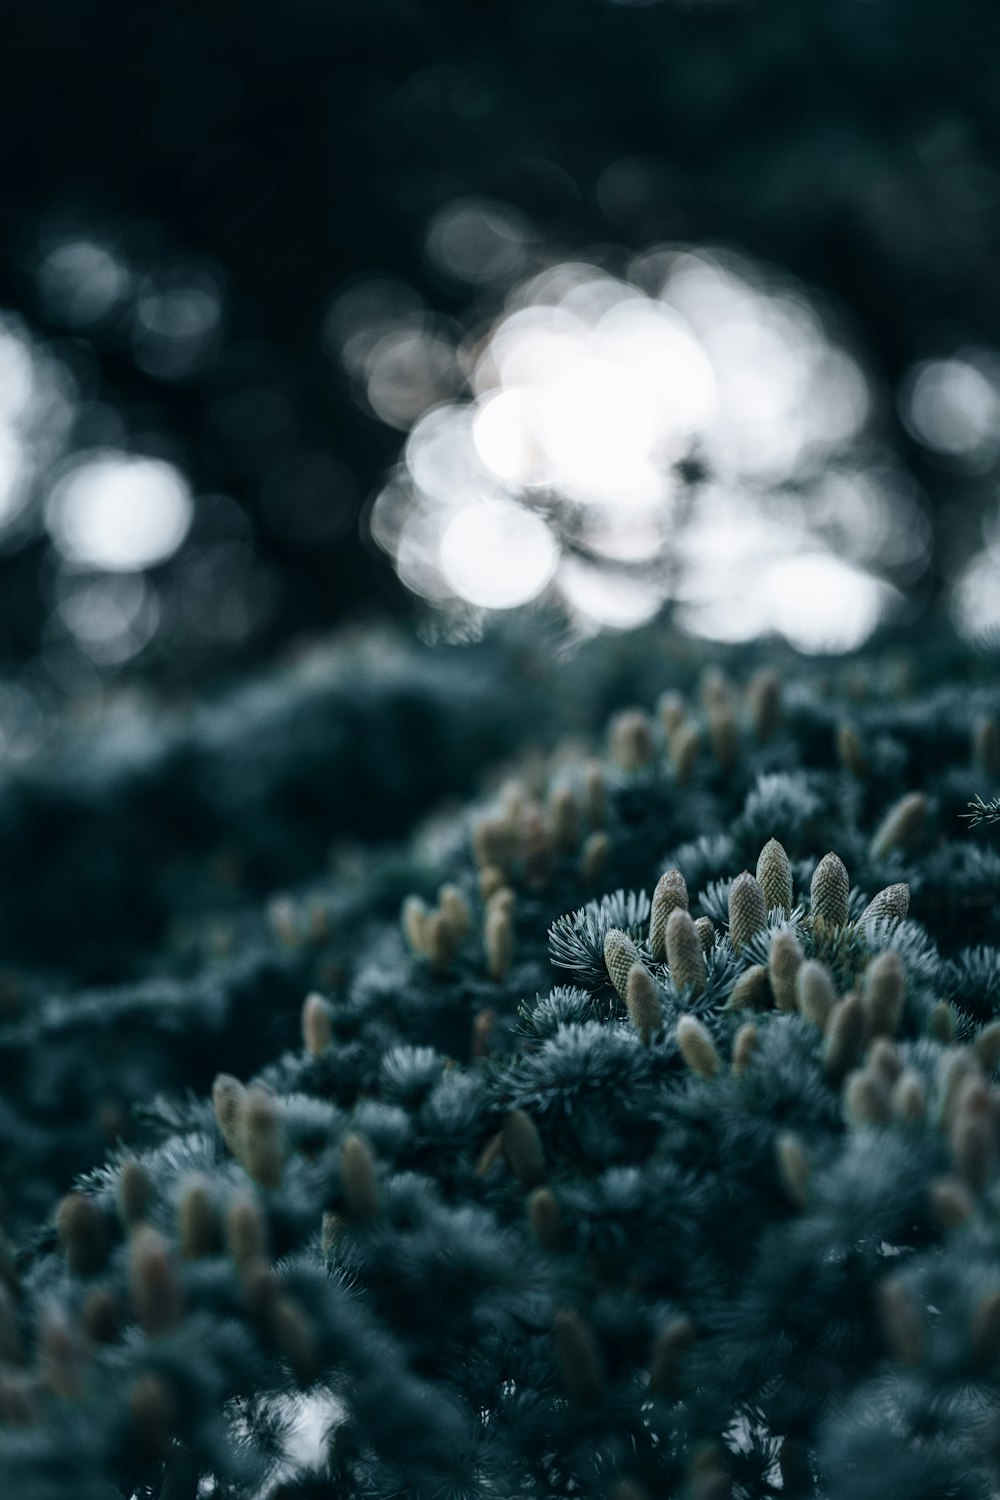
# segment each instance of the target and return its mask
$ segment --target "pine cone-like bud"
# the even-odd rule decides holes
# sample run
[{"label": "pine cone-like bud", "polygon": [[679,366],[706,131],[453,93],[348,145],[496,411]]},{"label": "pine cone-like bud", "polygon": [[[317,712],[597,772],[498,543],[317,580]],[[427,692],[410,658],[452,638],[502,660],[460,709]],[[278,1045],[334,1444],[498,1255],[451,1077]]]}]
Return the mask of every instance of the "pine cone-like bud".
[{"label": "pine cone-like bud", "polygon": [[835,1081],[843,1078],[857,1062],[861,1052],[865,1036],[865,1014],[861,996],[854,991],[834,1007],[825,1032],[823,1049],[824,1065],[828,1076]]},{"label": "pine cone-like bud", "polygon": [[219,1241],[219,1227],[216,1206],[208,1181],[196,1178],[186,1187],[178,1206],[178,1237],[182,1258],[193,1259],[212,1254],[217,1250]]},{"label": "pine cone-like bud", "polygon": [[932,1007],[927,1019],[926,1026],[928,1036],[946,1046],[950,1046],[954,1038],[955,1030],[955,1017],[951,1006],[945,1001],[941,1001]]},{"label": "pine cone-like bud", "polygon": [[715,940],[715,928],[710,918],[702,916],[695,920],[694,927],[705,955],[713,949]]},{"label": "pine cone-like bud", "polygon": [[92,1343],[106,1344],[116,1343],[122,1334],[123,1310],[118,1298],[108,1287],[96,1286],[88,1293],[81,1310],[81,1326]]},{"label": "pine cone-like bud", "polygon": [[182,1295],[168,1243],[156,1231],[144,1225],[133,1238],[129,1269],[129,1289],[136,1320],[149,1336],[158,1336],[173,1330],[181,1320]]},{"label": "pine cone-like bud", "polygon": [[775,670],[765,668],[755,674],[748,685],[747,694],[747,705],[753,730],[758,740],[762,742],[770,738],[778,726],[781,716],[781,697],[780,680]]},{"label": "pine cone-like bud", "polygon": [[379,1215],[381,1204],[381,1195],[374,1160],[367,1142],[359,1134],[351,1133],[344,1138],[341,1151],[341,1182],[348,1210],[352,1220],[367,1224]]},{"label": "pine cone-like bud", "polygon": [[68,1267],[73,1274],[82,1275],[92,1274],[104,1268],[107,1256],[107,1230],[103,1213],[92,1199],[82,1194],[72,1193],[62,1199],[55,1214],[55,1224]]},{"label": "pine cone-like bud", "polygon": [[432,971],[439,977],[444,975],[452,965],[459,945],[459,936],[449,917],[442,910],[438,909],[429,913],[424,928],[426,951],[429,958]]},{"label": "pine cone-like bud", "polygon": [[521,821],[520,838],[524,883],[531,888],[543,888],[550,879],[554,846],[553,832],[542,808],[536,803],[531,803],[524,810]]},{"label": "pine cone-like bud", "polygon": [[946,1178],[938,1181],[932,1185],[930,1196],[932,1211],[937,1222],[946,1229],[956,1229],[961,1227],[971,1219],[975,1211],[975,1201],[964,1184],[955,1178]]},{"label": "pine cone-like bud", "polygon": [[649,1388],[655,1394],[669,1398],[677,1398],[681,1392],[681,1374],[685,1356],[695,1344],[697,1335],[694,1324],[689,1317],[682,1315],[673,1319],[660,1331],[654,1342],[650,1364]]},{"label": "pine cone-like bud", "polygon": [[731,884],[729,896],[729,936],[733,949],[738,953],[753,935],[767,925],[767,907],[763,890],[757,880],[747,871],[743,871]]},{"label": "pine cone-like bud", "polygon": [[600,878],[610,850],[610,839],[607,833],[599,830],[589,834],[585,840],[581,852],[580,867],[582,879],[589,885],[595,885]]},{"label": "pine cone-like bud", "polygon": [[430,911],[425,901],[416,894],[410,894],[403,900],[401,911],[401,923],[404,936],[413,954],[427,954],[427,938],[426,929]]},{"label": "pine cone-like bud", "polygon": [[738,759],[739,743],[736,718],[731,705],[727,702],[713,704],[708,710],[707,716],[710,742],[713,755],[721,769],[729,771]]},{"label": "pine cone-like bud", "polygon": [[989,1092],[985,1084],[977,1081],[968,1085],[963,1092],[956,1108],[949,1135],[956,1170],[960,1178],[975,1192],[981,1192],[995,1171],[997,1154],[995,1125],[991,1112]]},{"label": "pine cone-like bud", "polygon": [[472,913],[467,900],[458,886],[453,883],[445,883],[440,888],[438,894],[438,905],[450,923],[459,942],[472,930]]},{"label": "pine cone-like bud", "polygon": [[775,1152],[779,1175],[783,1186],[791,1200],[801,1208],[807,1207],[811,1175],[811,1165],[799,1137],[792,1132],[785,1132],[776,1137]]},{"label": "pine cone-like bud", "polygon": [[689,910],[688,889],[680,870],[672,869],[661,875],[654,890],[651,907],[649,938],[650,951],[657,962],[663,962],[666,957],[666,925],[671,912],[676,909]]},{"label": "pine cone-like bud", "polygon": [[268,1311],[268,1327],[275,1344],[288,1363],[299,1385],[306,1386],[315,1380],[321,1367],[315,1331],[310,1320],[300,1306],[290,1297],[282,1295],[274,1298]]},{"label": "pine cone-like bud", "polygon": [[254,1087],[246,1091],[241,1104],[239,1132],[239,1158],[246,1171],[261,1186],[274,1189],[280,1186],[285,1153],[281,1118],[273,1097],[262,1089]]},{"label": "pine cone-like bud", "polygon": [[777,932],[771,942],[768,959],[768,971],[771,989],[778,1009],[793,1013],[797,1007],[797,977],[804,960],[804,954],[796,936],[791,930],[785,929]]},{"label": "pine cone-like bud", "polygon": [[134,1158],[129,1158],[122,1164],[118,1187],[118,1203],[120,1215],[125,1227],[132,1228],[143,1220],[154,1196],[153,1184],[146,1169]]},{"label": "pine cone-like bud", "polygon": [[635,942],[622,929],[612,928],[606,933],[603,946],[605,963],[609,977],[620,998],[625,1000],[629,973],[634,964],[643,962]]},{"label": "pine cone-like bud", "polygon": [[139,1454],[148,1462],[160,1463],[167,1456],[179,1418],[177,1403],[171,1387],[163,1377],[153,1372],[142,1372],[132,1382],[128,1393],[127,1406],[132,1443]]},{"label": "pine cone-like bud", "polygon": [[926,820],[927,810],[927,798],[923,792],[915,791],[905,795],[890,809],[873,838],[871,846],[872,854],[878,858],[885,856],[892,849],[909,847],[919,836]]},{"label": "pine cone-like bud", "polygon": [[603,829],[606,819],[607,792],[604,768],[600,761],[592,760],[585,766],[583,776],[583,801],[585,817],[591,829],[596,830]]},{"label": "pine cone-like bud", "polygon": [[877,955],[868,966],[864,976],[863,1003],[869,1034],[883,1037],[896,1035],[902,1015],[906,988],[905,972],[897,952],[886,951]]},{"label": "pine cone-like bud", "polygon": [[721,1059],[710,1034],[704,1024],[692,1016],[686,1015],[679,1021],[676,1034],[678,1047],[689,1068],[699,1077],[709,1079],[717,1075],[721,1066]]},{"label": "pine cone-like bud", "polygon": [[909,906],[909,886],[905,883],[897,883],[885,888],[877,893],[865,909],[860,919],[862,924],[872,920],[889,919],[900,921],[907,917]]},{"label": "pine cone-like bud", "polygon": [[631,1021],[644,1043],[648,1044],[654,1033],[660,1029],[663,1021],[662,1008],[657,985],[645,967],[639,962],[630,969],[626,987],[625,1003]]},{"label": "pine cone-like bud", "polygon": [[528,1205],[529,1222],[534,1239],[541,1248],[554,1253],[563,1248],[566,1236],[562,1215],[557,1199],[549,1187],[543,1186],[534,1190],[529,1196]]},{"label": "pine cone-like bud", "polygon": [[666,926],[666,952],[670,975],[677,989],[682,992],[690,988],[692,994],[697,995],[704,989],[707,973],[704,952],[695,925],[687,911],[676,907],[670,914]]},{"label": "pine cone-like bud", "polygon": [[565,1389],[573,1401],[582,1405],[594,1405],[602,1397],[604,1385],[598,1348],[592,1330],[579,1313],[573,1310],[561,1310],[554,1315],[553,1334],[557,1358]]},{"label": "pine cone-like bud", "polygon": [[882,1078],[887,1087],[891,1087],[901,1075],[903,1068],[901,1057],[895,1043],[885,1036],[876,1038],[871,1047],[867,1065]]},{"label": "pine cone-like bud", "polygon": [[747,1022],[742,1025],[734,1036],[732,1048],[732,1073],[738,1076],[746,1072],[752,1061],[758,1038],[758,1028],[753,1022]]},{"label": "pine cone-like bud", "polygon": [[265,1260],[267,1256],[267,1237],[264,1223],[256,1204],[249,1199],[241,1198],[231,1203],[226,1211],[225,1218],[226,1243],[231,1258],[241,1272]]},{"label": "pine cone-like bud", "polygon": [[562,853],[574,852],[579,843],[579,810],[574,792],[568,786],[554,788],[549,798],[549,809],[553,838],[556,850]]},{"label": "pine cone-like bud", "polygon": [[764,894],[767,910],[780,909],[787,915],[791,913],[793,898],[791,866],[785,848],[773,837],[763,848],[757,862],[756,878]]},{"label": "pine cone-like bud", "polygon": [[303,1004],[301,1020],[303,1039],[306,1048],[313,1057],[321,1057],[329,1046],[332,1038],[332,1025],[330,1008],[321,995],[312,992],[306,998]]},{"label": "pine cone-like bud", "polygon": [[993,1366],[1000,1349],[1000,1290],[989,1290],[980,1297],[974,1308],[970,1333],[973,1364],[981,1372]]},{"label": "pine cone-like bud", "polygon": [[983,1028],[973,1042],[973,1048],[987,1076],[992,1077],[1000,1064],[1000,1021],[993,1021]]},{"label": "pine cone-like bud", "polygon": [[487,971],[491,979],[499,983],[506,977],[512,961],[514,932],[511,912],[502,906],[491,906],[486,915],[484,934],[484,943]]},{"label": "pine cone-like bud", "polygon": [[1000,729],[995,719],[987,717],[978,721],[973,731],[973,755],[976,765],[990,778],[1000,778]]},{"label": "pine cone-like bud", "polygon": [[513,841],[510,823],[505,817],[494,816],[481,819],[474,825],[472,833],[473,852],[478,869],[497,868],[506,875],[509,871],[513,853]]},{"label": "pine cone-like bud", "polygon": [[905,1124],[919,1124],[925,1119],[927,1112],[927,1098],[921,1075],[914,1070],[906,1069],[900,1076],[893,1086],[890,1100],[893,1116]]},{"label": "pine cone-like bud", "polygon": [[11,1364],[20,1364],[23,1357],[23,1347],[12,1295],[0,1284],[0,1362]]},{"label": "pine cone-like bud", "polygon": [[889,1123],[891,1116],[889,1093],[884,1081],[866,1068],[850,1074],[845,1083],[843,1091],[843,1102],[845,1118],[851,1125],[860,1126],[885,1125]]},{"label": "pine cone-like bud", "polygon": [[877,1290],[880,1316],[887,1345],[892,1356],[897,1362],[910,1367],[918,1366],[922,1357],[925,1338],[924,1314],[911,1293],[897,1278],[883,1280]]},{"label": "pine cone-like bud", "polygon": [[814,921],[818,918],[830,926],[843,926],[848,920],[850,882],[847,870],[841,859],[831,851],[819,861],[811,881],[811,914]]},{"label": "pine cone-like bud", "polygon": [[656,707],[657,714],[668,739],[686,718],[686,710],[684,701],[680,694],[674,691],[666,691],[659,696]]},{"label": "pine cone-like bud", "polygon": [[836,749],[838,758],[842,767],[851,774],[859,778],[865,775],[867,768],[867,759],[861,739],[854,727],[847,723],[842,723],[838,728],[836,734]]},{"label": "pine cone-like bud", "polygon": [[628,709],[614,716],[609,725],[609,748],[611,757],[625,772],[636,772],[651,764],[655,757],[655,745],[651,720],[646,712],[640,709]]},{"label": "pine cone-like bud", "polygon": [[799,1013],[812,1023],[820,1032],[825,1034],[831,1015],[836,1004],[836,998],[831,979],[826,969],[815,960],[806,960],[801,966],[796,977],[796,1000]]},{"label": "pine cone-like bud", "polygon": [[701,739],[697,726],[690,722],[686,721],[681,723],[671,735],[669,741],[669,750],[677,785],[684,785],[689,781],[697,762]]},{"label": "pine cone-like bud", "polygon": [[733,702],[733,694],[731,685],[725,673],[718,667],[707,667],[701,674],[699,685],[699,695],[702,708],[706,713],[714,707],[731,707]]},{"label": "pine cone-like bud", "polygon": [[242,1106],[245,1090],[243,1085],[232,1075],[218,1074],[212,1086],[212,1098],[216,1121],[227,1147],[234,1155],[238,1155],[240,1143],[240,1129]]},{"label": "pine cone-like bud", "polygon": [[524,1110],[515,1109],[506,1117],[502,1129],[502,1146],[509,1166],[520,1183],[526,1188],[536,1187],[544,1183],[546,1176],[544,1152],[540,1135],[532,1119]]},{"label": "pine cone-like bud", "polygon": [[772,998],[767,969],[762,965],[757,964],[750,967],[740,974],[734,984],[726,1006],[727,1010],[747,1009],[760,1010],[770,1009]]}]

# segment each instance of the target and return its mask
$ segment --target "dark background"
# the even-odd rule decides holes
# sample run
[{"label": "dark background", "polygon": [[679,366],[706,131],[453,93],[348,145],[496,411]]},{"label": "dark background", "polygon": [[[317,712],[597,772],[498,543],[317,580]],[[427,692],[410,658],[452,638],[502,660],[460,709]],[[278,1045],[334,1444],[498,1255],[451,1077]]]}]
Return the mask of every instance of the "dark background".
[{"label": "dark background", "polygon": [[[412,609],[389,564],[363,538],[363,503],[398,450],[402,435],[360,410],[322,344],[323,319],[331,297],[350,277],[376,269],[402,275],[444,316],[466,308],[474,291],[439,279],[423,253],[427,221],[440,206],[465,193],[486,194],[524,211],[545,241],[569,253],[607,242],[639,248],[660,239],[731,244],[795,274],[833,299],[876,381],[890,393],[915,358],[1000,337],[1000,10],[971,0],[772,0],[733,4],[491,3],[320,3],[316,0],[178,0],[137,6],[91,0],[7,0],[0,49],[0,131],[4,160],[0,231],[0,302],[71,365],[84,391],[121,414],[125,447],[170,456],[199,492],[226,492],[253,518],[253,546],[272,585],[269,614],[238,644],[147,648],[129,670],[187,682],[348,616]],[[137,365],[126,323],[112,319],[82,335],[59,322],[40,294],[37,268],[49,245],[75,233],[113,243],[133,264],[152,269],[181,256],[215,280],[224,297],[224,329],[210,361],[184,378],[162,378]],[[37,652],[51,608],[52,549],[37,535],[0,556],[0,664],[14,672]],[[267,479],[280,466],[305,488],[326,459],[337,468],[344,506],[335,534],[305,541],[289,536],[267,511]],[[986,483],[919,449],[898,425],[893,437],[937,511]],[[101,439],[90,412],[73,441],[83,448]],[[185,547],[199,545],[199,521]]]}]

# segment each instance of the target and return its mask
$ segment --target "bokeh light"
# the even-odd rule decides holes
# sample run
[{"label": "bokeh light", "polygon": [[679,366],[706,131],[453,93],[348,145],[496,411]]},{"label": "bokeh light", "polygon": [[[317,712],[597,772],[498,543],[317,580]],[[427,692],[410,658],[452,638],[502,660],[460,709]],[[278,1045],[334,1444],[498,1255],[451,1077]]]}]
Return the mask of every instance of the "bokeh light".
[{"label": "bokeh light", "polygon": [[1000,448],[1000,359],[983,350],[967,350],[953,357],[922,361],[910,372],[901,392],[900,407],[904,422],[917,440],[933,451],[973,464],[995,457]]},{"label": "bokeh light", "polygon": [[193,503],[186,481],[174,466],[164,461],[110,451],[87,455],[75,461],[53,487],[46,502],[45,513],[50,536],[60,553],[72,563],[113,572],[136,572],[163,562],[178,549],[192,521]]},{"label": "bokeh light", "polygon": [[[505,609],[540,597],[559,602],[580,631],[633,628],[672,602],[690,630],[724,640],[778,633],[809,651],[841,651],[862,643],[900,594],[884,570],[915,578],[927,564],[931,535],[920,496],[868,436],[876,401],[861,365],[804,288],[727,253],[671,246],[649,249],[616,273],[594,260],[552,262],[515,284],[491,322],[474,309],[465,337],[451,337],[454,367],[426,358],[410,417],[402,461],[368,511],[369,530],[409,588],[436,607]],[[394,337],[433,339],[427,316],[397,285],[387,279],[345,289],[327,323],[328,348],[334,353],[338,328],[343,368],[367,381],[358,397],[373,410],[372,378]],[[464,201],[432,224],[429,247],[473,210]],[[465,384],[431,405],[435,381],[454,380],[460,370]],[[404,426],[401,400],[385,419]],[[395,334],[385,331],[394,306],[401,310]],[[482,282],[492,279],[486,248]]]}]

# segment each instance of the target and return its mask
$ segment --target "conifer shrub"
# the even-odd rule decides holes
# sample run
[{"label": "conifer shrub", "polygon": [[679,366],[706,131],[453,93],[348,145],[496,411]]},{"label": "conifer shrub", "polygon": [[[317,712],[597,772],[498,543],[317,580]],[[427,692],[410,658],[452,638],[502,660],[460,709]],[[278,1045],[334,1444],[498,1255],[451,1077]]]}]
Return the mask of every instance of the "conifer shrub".
[{"label": "conifer shrub", "polygon": [[[284,1500],[524,1500],[528,1497],[882,1500],[985,1500],[1000,1486],[1000,860],[989,829],[970,829],[969,800],[995,795],[1000,691],[972,662],[966,681],[912,693],[879,661],[835,670],[698,674],[696,656],[662,667],[648,701],[617,706],[604,741],[522,755],[478,806],[437,823],[409,847],[304,886],[233,924],[225,959],[196,950],[183,977],[66,998],[0,1035],[8,1233],[0,1250],[0,1491],[32,1500],[282,1496]],[[95,1105],[132,1068],[133,1124],[106,1122],[111,1152],[60,1178],[62,1090]]]}]

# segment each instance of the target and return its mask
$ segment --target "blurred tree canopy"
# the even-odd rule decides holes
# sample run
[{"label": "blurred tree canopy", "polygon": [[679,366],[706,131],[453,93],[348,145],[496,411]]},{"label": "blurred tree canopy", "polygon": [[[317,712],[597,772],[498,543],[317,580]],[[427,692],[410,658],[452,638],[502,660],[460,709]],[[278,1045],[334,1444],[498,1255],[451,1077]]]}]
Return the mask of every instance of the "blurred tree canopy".
[{"label": "blurred tree canopy", "polygon": [[[167,0],[134,8],[111,0],[13,0],[4,11],[0,80],[6,187],[0,207],[0,300],[69,365],[85,395],[73,441],[83,447],[118,441],[178,463],[200,493],[230,494],[252,519],[253,548],[278,584],[254,649],[366,606],[406,608],[405,593],[359,532],[361,506],[399,447],[399,435],[357,408],[322,344],[323,319],[333,293],[354,275],[375,270],[403,277],[444,317],[467,306],[475,290],[443,275],[426,254],[427,223],[445,203],[476,193],[526,214],[539,237],[567,254],[607,242],[638,249],[658,241],[727,243],[770,261],[824,291],[844,315],[876,381],[892,392],[915,360],[945,350],[1000,341],[1000,11],[976,0],[740,0],[626,5],[597,0],[460,4],[411,0],[239,0]],[[53,246],[75,235],[113,244],[136,267],[194,267],[223,311],[210,359],[166,370],[138,347],[133,326],[119,319],[75,329],[39,270]],[[50,609],[48,549],[36,538],[1,557],[0,656],[11,666],[35,651]],[[290,535],[272,522],[267,478],[301,459],[333,466],[343,505],[335,526]],[[913,473],[945,520],[972,481],[899,427],[895,436]]]}]

